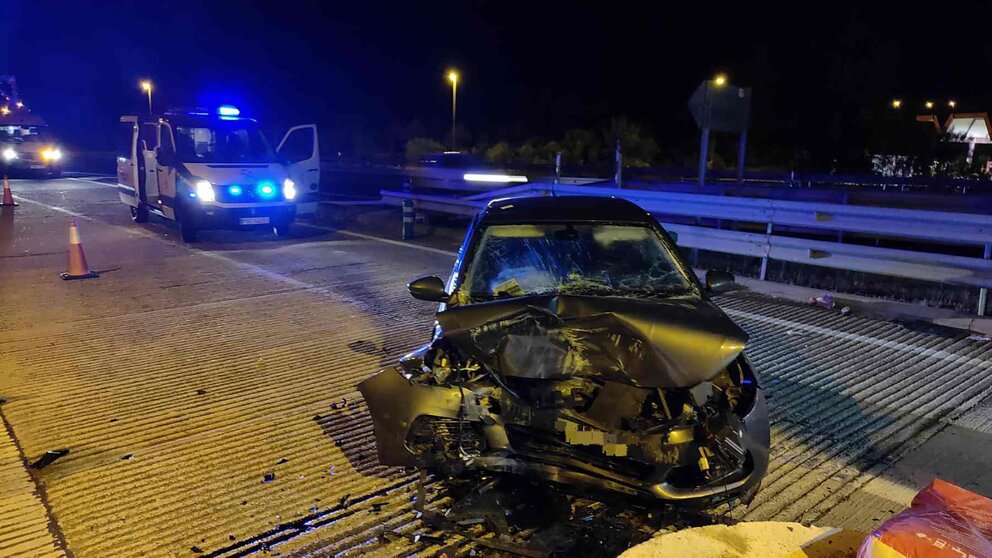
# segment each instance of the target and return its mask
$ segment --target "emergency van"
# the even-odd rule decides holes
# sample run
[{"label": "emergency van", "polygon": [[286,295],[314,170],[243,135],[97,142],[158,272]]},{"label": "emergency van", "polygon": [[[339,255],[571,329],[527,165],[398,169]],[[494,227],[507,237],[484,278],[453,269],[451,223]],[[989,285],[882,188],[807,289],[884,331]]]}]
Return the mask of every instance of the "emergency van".
[{"label": "emergency van", "polygon": [[270,227],[277,236],[286,235],[295,217],[314,212],[319,182],[319,143],[315,124],[292,127],[274,150],[253,119],[243,118],[235,107],[223,106],[213,113],[204,110],[172,111],[157,115],[130,115],[121,117],[117,158],[118,189],[120,200],[129,206],[134,222],[146,222],[151,214],[178,221],[183,242],[196,242],[197,230]]}]

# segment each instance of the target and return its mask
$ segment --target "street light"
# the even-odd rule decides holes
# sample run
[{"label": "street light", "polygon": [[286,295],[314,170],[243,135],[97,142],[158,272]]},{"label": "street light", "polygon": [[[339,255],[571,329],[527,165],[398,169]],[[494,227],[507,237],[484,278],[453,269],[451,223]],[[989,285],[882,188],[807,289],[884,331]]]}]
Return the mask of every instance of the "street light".
[{"label": "street light", "polygon": [[901,108],[902,101],[899,99],[893,99],[891,103],[892,108],[897,109]]},{"label": "street light", "polygon": [[931,101],[926,101],[925,104],[925,108],[929,109],[933,109],[934,107],[934,103]]},{"label": "street light", "polygon": [[956,102],[953,100],[949,100],[948,103],[949,108],[953,109],[956,108]]},{"label": "street light", "polygon": [[145,80],[140,83],[141,89],[147,93],[149,112],[151,115],[152,111],[152,84],[149,80]]},{"label": "street light", "polygon": [[717,87],[721,87],[727,84],[728,79],[726,75],[722,73],[715,75],[713,82]]},{"label": "street light", "polygon": [[459,75],[456,71],[452,70],[448,72],[447,77],[452,86],[452,150],[457,150],[456,132],[456,128],[457,84],[459,79]]}]

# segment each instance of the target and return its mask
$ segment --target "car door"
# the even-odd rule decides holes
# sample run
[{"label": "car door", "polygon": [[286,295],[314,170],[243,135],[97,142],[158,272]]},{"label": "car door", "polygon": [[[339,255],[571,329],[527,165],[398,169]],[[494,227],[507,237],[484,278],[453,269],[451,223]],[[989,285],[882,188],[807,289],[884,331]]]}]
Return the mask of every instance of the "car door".
[{"label": "car door", "polygon": [[295,182],[300,198],[300,203],[297,207],[297,214],[305,214],[312,213],[316,208],[315,194],[319,191],[320,177],[320,164],[319,141],[316,124],[295,126],[289,129],[277,147],[277,151],[285,162],[289,177]]},{"label": "car door", "polygon": [[158,145],[158,123],[145,123],[141,124],[138,141],[144,168],[144,178],[143,191],[139,195],[146,204],[153,208],[158,208],[159,193],[158,186],[156,152]]}]

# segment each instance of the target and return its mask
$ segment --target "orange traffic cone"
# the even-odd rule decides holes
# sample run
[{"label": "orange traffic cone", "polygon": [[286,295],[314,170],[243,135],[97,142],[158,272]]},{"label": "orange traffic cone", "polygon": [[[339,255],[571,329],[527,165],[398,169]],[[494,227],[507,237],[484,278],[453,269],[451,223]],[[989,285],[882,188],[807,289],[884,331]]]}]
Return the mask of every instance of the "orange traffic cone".
[{"label": "orange traffic cone", "polygon": [[89,271],[86,260],[80,240],[78,226],[75,220],[70,221],[69,236],[68,265],[68,271],[59,275],[63,280],[82,279],[98,277],[97,273]]},{"label": "orange traffic cone", "polygon": [[3,192],[2,203],[0,203],[0,207],[13,207],[19,205],[14,202],[11,190],[9,185],[9,181],[6,175],[3,178]]}]

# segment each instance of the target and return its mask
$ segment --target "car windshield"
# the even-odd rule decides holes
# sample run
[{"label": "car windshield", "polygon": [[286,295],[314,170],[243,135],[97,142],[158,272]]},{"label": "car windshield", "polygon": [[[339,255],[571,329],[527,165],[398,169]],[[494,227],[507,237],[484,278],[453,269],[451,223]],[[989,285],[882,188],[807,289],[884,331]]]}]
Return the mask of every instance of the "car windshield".
[{"label": "car windshield", "polygon": [[225,163],[248,162],[266,163],[277,162],[276,156],[263,134],[259,131],[254,123],[241,121],[211,123],[207,125],[186,126],[180,125],[175,126],[175,138],[177,155],[181,161],[195,163]]},{"label": "car windshield", "polygon": [[488,226],[482,232],[478,247],[455,297],[455,303],[491,300],[498,298],[546,294],[570,294],[595,296],[662,297],[696,294],[696,289],[675,263],[671,254],[656,231],[647,226],[614,224],[584,224],[521,224]]}]

